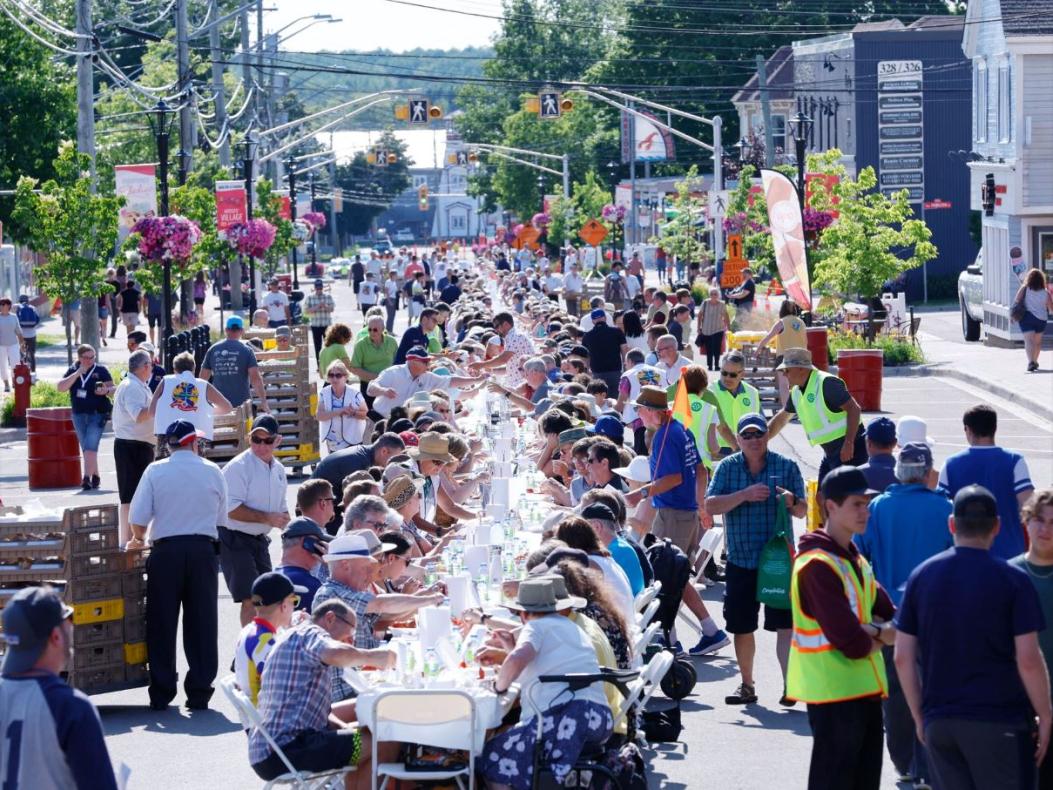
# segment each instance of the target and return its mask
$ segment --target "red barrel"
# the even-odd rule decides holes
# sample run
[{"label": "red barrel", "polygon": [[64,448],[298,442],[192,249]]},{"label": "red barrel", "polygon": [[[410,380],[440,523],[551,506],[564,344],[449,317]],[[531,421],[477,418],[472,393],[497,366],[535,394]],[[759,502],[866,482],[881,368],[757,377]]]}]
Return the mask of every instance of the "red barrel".
[{"label": "red barrel", "polygon": [[845,383],[850,393],[855,399],[862,410],[872,412],[881,410],[881,397],[883,373],[883,351],[867,349],[839,350],[837,358],[839,376]]},{"label": "red barrel", "polygon": [[824,371],[828,371],[829,363],[828,332],[826,327],[808,327],[806,331],[807,339],[807,346],[812,355],[813,365],[818,369]]},{"label": "red barrel", "polygon": [[27,410],[28,476],[30,489],[70,488],[78,486],[82,480],[80,450],[69,407],[33,408]]}]

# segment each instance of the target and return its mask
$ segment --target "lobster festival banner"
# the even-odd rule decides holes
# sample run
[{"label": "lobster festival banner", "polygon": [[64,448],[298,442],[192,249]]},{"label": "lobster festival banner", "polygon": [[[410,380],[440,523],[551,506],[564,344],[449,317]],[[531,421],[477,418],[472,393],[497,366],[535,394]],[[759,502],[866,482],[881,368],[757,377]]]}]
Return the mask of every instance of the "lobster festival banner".
[{"label": "lobster festival banner", "polygon": [[128,165],[115,165],[115,194],[125,197],[125,204],[119,209],[118,228],[118,242],[122,242],[127,238],[136,222],[145,217],[155,216],[157,212],[157,196],[154,164],[132,164]]},{"label": "lobster festival banner", "polygon": [[222,232],[234,225],[247,222],[247,200],[244,182],[239,180],[217,181],[215,185],[216,194],[217,230]]},{"label": "lobster festival banner", "polygon": [[762,169],[761,176],[778,270],[787,294],[805,311],[811,311],[810,290],[807,263],[807,248],[804,237],[803,220],[797,189],[791,180],[783,174],[774,170]]}]

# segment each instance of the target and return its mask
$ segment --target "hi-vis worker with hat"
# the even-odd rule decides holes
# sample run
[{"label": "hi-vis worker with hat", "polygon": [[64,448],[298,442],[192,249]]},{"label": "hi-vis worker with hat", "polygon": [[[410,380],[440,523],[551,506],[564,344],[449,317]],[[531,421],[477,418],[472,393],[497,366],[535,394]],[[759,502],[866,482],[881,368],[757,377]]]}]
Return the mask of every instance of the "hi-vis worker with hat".
[{"label": "hi-vis worker with hat", "polygon": [[883,758],[883,716],[881,703],[889,690],[881,648],[895,642],[894,607],[889,597],[876,581],[870,565],[854,545],[853,536],[864,533],[868,519],[868,504],[873,494],[862,471],[845,465],[828,473],[821,488],[826,519],[824,527],[801,538],[791,578],[790,591],[793,630],[787,674],[787,698],[807,703],[813,741],[808,790],[878,789]]},{"label": "hi-vis worker with hat", "polygon": [[730,350],[722,357],[718,379],[710,384],[708,389],[715,401],[719,418],[718,431],[719,458],[729,455],[738,450],[738,441],[736,435],[738,422],[744,415],[752,413],[761,413],[760,393],[758,389],[744,380],[745,358],[740,350]]},{"label": "hi-vis worker with hat", "polygon": [[783,409],[774,416],[769,424],[769,435],[774,437],[796,413],[810,445],[823,447],[824,455],[818,474],[819,485],[831,470],[843,464],[859,467],[868,460],[864,436],[864,431],[860,430],[861,409],[841,378],[814,368],[810,351],[805,348],[787,348],[777,370],[783,371],[791,387],[789,400]]}]

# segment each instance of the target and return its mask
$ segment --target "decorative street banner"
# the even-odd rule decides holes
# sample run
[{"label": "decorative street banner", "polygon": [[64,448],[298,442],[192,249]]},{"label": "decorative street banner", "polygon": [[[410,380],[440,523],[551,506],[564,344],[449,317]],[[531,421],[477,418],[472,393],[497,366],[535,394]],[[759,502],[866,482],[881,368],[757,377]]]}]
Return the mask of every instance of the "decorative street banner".
[{"label": "decorative street banner", "polygon": [[115,165],[115,193],[125,198],[125,205],[119,209],[118,241],[122,242],[129,234],[133,225],[140,219],[150,216],[155,216],[157,212],[157,199],[154,164]]},{"label": "decorative street banner", "polygon": [[280,190],[275,190],[274,193],[280,200],[279,215],[282,219],[288,220],[292,219],[290,194],[288,189],[284,189]]},{"label": "decorative street banner", "polygon": [[247,203],[244,182],[239,180],[218,181],[214,184],[216,189],[217,231],[224,231],[234,225],[247,222]]},{"label": "decorative street banner", "polygon": [[307,193],[297,193],[296,206],[297,216],[302,217],[306,214],[312,212],[312,203],[309,192]]},{"label": "decorative street banner", "polygon": [[762,169],[761,173],[764,192],[768,210],[769,222],[779,274],[788,296],[805,310],[811,311],[810,288],[807,265],[807,250],[804,239],[803,222],[797,190],[792,182],[783,174],[773,170]]},{"label": "decorative street banner", "polygon": [[659,128],[650,118],[657,120],[652,114],[639,111],[646,118],[623,111],[621,117],[622,147],[622,163],[630,163],[633,159],[631,148],[635,141],[635,160],[641,162],[675,160],[675,147],[673,137],[669,132]]}]

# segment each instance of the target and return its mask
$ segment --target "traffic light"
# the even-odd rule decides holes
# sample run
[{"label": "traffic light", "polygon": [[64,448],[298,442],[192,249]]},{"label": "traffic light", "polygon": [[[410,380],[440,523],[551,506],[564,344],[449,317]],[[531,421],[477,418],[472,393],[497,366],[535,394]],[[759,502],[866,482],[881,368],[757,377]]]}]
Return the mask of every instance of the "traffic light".
[{"label": "traffic light", "polygon": [[434,105],[430,105],[427,112],[429,120],[440,120],[443,116],[443,112],[442,108]]},{"label": "traffic light", "polygon": [[398,161],[398,155],[393,152],[388,152],[386,156],[386,160],[387,164],[392,165],[396,164]]},{"label": "traffic light", "polygon": [[566,98],[562,98],[560,102],[560,107],[563,114],[572,110],[574,106],[573,100]]},{"label": "traffic light", "polygon": [[478,164],[479,159],[478,154],[474,151],[469,151],[467,156],[467,160],[469,164],[474,165]]},{"label": "traffic light", "polygon": [[429,211],[428,192],[428,188],[426,184],[422,184],[418,189],[418,205],[420,210],[424,212]]}]

